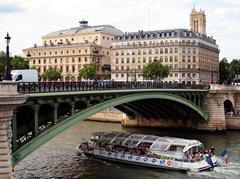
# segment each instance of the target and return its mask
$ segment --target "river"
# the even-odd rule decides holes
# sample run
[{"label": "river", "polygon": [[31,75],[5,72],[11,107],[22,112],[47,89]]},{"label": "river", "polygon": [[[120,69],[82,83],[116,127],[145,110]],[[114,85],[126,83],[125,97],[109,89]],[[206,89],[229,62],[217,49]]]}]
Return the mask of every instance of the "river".
[{"label": "river", "polygon": [[[229,131],[224,134],[218,134],[198,132],[156,129],[138,128],[122,128],[121,124],[115,123],[94,122],[88,121],[81,121],[75,125],[54,138],[28,156],[15,167],[14,178],[18,179],[33,178],[70,178],[93,179],[163,179],[167,179],[176,178],[180,179],[197,178],[224,178],[229,179],[240,178],[240,132],[236,131]],[[197,139],[204,143],[205,146],[214,146],[219,155],[226,147],[228,151],[228,157],[230,162],[227,166],[215,167],[210,173],[209,171],[203,172],[188,172],[186,173],[140,167],[122,164],[103,161],[98,159],[89,159],[77,156],[76,151],[77,146],[82,138],[87,138],[91,133],[97,131],[125,131],[134,133],[155,134],[153,135],[179,137],[193,139]]]}]

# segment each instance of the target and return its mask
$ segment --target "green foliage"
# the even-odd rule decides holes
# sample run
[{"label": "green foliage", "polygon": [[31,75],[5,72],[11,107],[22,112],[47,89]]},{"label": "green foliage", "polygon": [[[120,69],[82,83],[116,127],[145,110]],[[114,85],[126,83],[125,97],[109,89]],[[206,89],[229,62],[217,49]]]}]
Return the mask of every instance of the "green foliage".
[{"label": "green foliage", "polygon": [[143,67],[143,75],[141,75],[145,78],[143,79],[152,80],[158,80],[160,81],[167,77],[169,73],[169,67],[165,65],[162,65],[160,61],[155,61],[151,63],[150,63],[147,65]]},{"label": "green foliage", "polygon": [[225,57],[219,62],[220,84],[224,83],[229,84],[234,80],[236,74],[240,75],[240,59],[233,59],[230,64]]},{"label": "green foliage", "polygon": [[104,75],[104,79],[107,80],[111,79],[111,73],[109,72],[105,72]]},{"label": "green foliage", "polygon": [[89,80],[89,79],[92,80],[96,78],[96,69],[97,71],[96,66],[96,64],[92,63],[88,64],[85,64],[82,69],[80,69],[79,73],[79,77]]},{"label": "green foliage", "polygon": [[51,68],[48,68],[42,76],[43,80],[56,81],[61,78],[61,71],[55,68],[49,67]]},{"label": "green foliage", "polygon": [[231,81],[236,77],[234,76],[238,74],[239,76],[240,74],[240,59],[233,59],[230,64],[230,77]]},{"label": "green foliage", "polygon": [[11,61],[12,70],[19,69],[29,69],[29,62],[22,57],[21,56],[17,56],[15,55]]},{"label": "green foliage", "polygon": [[220,84],[224,83],[228,84],[226,83],[229,83],[230,71],[230,65],[227,60],[228,59],[224,58],[219,62],[219,82]]}]

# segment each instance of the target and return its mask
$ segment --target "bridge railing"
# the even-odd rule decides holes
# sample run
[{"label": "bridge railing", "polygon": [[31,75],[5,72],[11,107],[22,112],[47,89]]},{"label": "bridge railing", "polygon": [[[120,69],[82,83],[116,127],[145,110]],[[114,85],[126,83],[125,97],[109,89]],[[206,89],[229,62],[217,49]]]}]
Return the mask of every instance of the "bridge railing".
[{"label": "bridge railing", "polygon": [[75,91],[83,91],[104,90],[116,90],[137,89],[208,89],[209,87],[208,85],[198,84],[187,84],[179,83],[157,82],[149,82],[142,81],[144,82],[139,82],[113,81],[101,81],[79,82],[71,82],[67,81],[63,82],[57,82],[53,81],[55,82],[19,82],[17,88],[19,93],[32,93],[53,92]]}]

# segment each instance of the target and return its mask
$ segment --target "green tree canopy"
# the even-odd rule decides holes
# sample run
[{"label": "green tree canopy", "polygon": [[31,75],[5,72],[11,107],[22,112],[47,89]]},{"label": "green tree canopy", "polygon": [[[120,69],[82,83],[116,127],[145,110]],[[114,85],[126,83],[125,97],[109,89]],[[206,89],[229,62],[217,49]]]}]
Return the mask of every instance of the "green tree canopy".
[{"label": "green tree canopy", "polygon": [[29,63],[27,59],[26,61],[23,57],[15,55],[11,61],[12,70],[19,69],[29,69]]},{"label": "green tree canopy", "polygon": [[238,74],[239,76],[240,74],[240,59],[233,59],[230,64],[230,77],[231,81],[236,77],[234,76]]},{"label": "green tree canopy", "polygon": [[227,83],[228,85],[230,78],[230,65],[227,60],[228,59],[224,58],[219,62],[219,82],[220,84],[225,83]]},{"label": "green tree canopy", "polygon": [[59,70],[55,68],[49,67],[51,68],[48,68],[42,76],[43,79],[46,80],[52,81],[56,81],[61,78],[61,73],[63,73]]},{"label": "green tree canopy", "polygon": [[88,64],[84,64],[82,69],[80,69],[79,73],[79,77],[89,80],[89,79],[92,80],[96,78],[96,69],[97,71],[96,66],[96,64],[92,63]]},{"label": "green tree canopy", "polygon": [[143,77],[148,80],[160,80],[160,81],[167,77],[169,73],[169,67],[166,65],[161,65],[163,64],[159,61],[155,61],[151,63],[150,63],[147,65],[143,67]]}]

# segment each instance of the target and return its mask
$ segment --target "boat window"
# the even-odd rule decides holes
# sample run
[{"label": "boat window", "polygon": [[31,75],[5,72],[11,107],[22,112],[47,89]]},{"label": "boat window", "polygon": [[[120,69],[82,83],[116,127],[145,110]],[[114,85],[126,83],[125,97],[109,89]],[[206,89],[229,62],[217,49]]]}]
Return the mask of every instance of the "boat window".
[{"label": "boat window", "polygon": [[157,141],[151,146],[151,149],[158,150],[166,150],[169,145],[169,142]]}]

